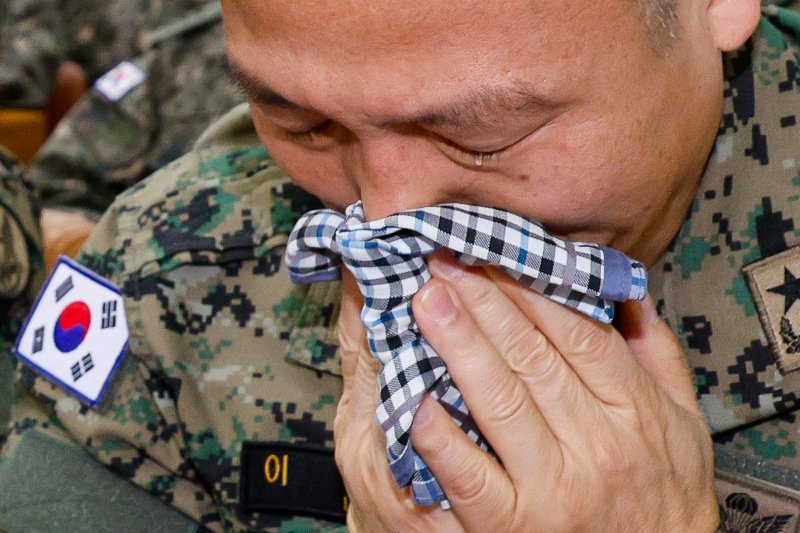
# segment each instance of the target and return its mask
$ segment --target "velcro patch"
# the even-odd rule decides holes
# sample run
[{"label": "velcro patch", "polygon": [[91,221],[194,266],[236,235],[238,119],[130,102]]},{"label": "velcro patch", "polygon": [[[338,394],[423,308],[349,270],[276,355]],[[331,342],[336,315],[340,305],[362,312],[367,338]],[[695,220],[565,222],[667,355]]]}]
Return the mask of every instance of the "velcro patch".
[{"label": "velcro patch", "polygon": [[310,446],[283,443],[243,442],[241,459],[241,506],[244,511],[274,511],[292,514],[313,516],[344,523],[348,501],[342,480],[335,463],[332,450]]},{"label": "velcro patch", "polygon": [[763,329],[768,339],[779,370],[784,374],[800,368],[800,293],[800,247],[795,247],[786,251],[751,264],[743,268],[756,304]]},{"label": "velcro patch", "polygon": [[715,478],[715,487],[720,507],[721,531],[730,532],[751,532],[800,533],[800,520],[798,520],[798,509],[800,509],[800,493],[742,474],[722,471],[717,468]]},{"label": "velcro patch", "polygon": [[18,358],[46,377],[74,394],[90,406],[95,407],[99,404],[107,387],[126,352],[129,336],[123,299],[120,291],[112,284],[62,255],[40,292],[17,340],[15,350]]},{"label": "velcro patch", "polygon": [[145,80],[146,76],[143,70],[133,63],[129,61],[124,61],[95,81],[95,88],[102,94],[111,101],[115,102],[119,100]]}]

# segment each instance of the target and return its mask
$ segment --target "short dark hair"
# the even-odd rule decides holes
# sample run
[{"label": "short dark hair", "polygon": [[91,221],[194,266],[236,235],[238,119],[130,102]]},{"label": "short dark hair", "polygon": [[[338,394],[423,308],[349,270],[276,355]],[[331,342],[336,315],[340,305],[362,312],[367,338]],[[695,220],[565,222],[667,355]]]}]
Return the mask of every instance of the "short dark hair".
[{"label": "short dark hair", "polygon": [[643,18],[647,30],[653,42],[653,45],[656,51],[661,54],[668,52],[679,36],[680,26],[678,19],[677,6],[679,0],[635,0]]}]

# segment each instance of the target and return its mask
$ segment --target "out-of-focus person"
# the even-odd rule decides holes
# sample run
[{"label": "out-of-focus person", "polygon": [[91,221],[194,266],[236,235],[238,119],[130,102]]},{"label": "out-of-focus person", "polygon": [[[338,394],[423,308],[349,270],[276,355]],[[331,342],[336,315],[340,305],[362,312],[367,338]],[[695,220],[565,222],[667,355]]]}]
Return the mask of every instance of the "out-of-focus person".
[{"label": "out-of-focus person", "polygon": [[212,1],[144,34],[147,49],[139,56],[122,62],[103,75],[60,122],[29,167],[28,176],[41,196],[44,208],[77,208],[92,218],[106,209],[117,194],[187,151],[198,136],[212,120],[245,99],[234,83],[226,61],[220,5]]},{"label": "out-of-focus person", "polygon": [[102,2],[91,0],[72,2],[60,0],[3,0],[2,5],[3,15],[0,28],[0,107],[29,108],[41,109],[46,106],[50,98],[58,68],[64,61],[73,61],[82,67],[90,80],[96,79],[122,60],[138,55],[146,44],[145,33],[205,3],[209,0],[173,0],[166,2],[152,2],[144,0],[113,0]]},{"label": "out-of-focus person", "polygon": [[24,180],[24,167],[6,150],[0,145],[0,428],[8,422],[8,411],[11,400],[13,371],[16,361],[12,353],[12,345],[23,321],[41,286],[45,274],[41,235],[38,220],[38,206],[30,185]]}]

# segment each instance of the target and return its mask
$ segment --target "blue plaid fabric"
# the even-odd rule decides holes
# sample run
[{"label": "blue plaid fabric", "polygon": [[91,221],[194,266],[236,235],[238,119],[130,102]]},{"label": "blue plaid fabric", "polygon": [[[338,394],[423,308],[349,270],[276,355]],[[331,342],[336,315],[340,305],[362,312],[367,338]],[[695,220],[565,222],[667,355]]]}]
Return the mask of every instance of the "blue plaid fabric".
[{"label": "blue plaid fabric", "polygon": [[377,418],[387,437],[387,453],[391,470],[399,487],[411,485],[415,501],[423,506],[441,501],[446,506],[446,496],[428,468],[411,446],[409,432],[415,412],[425,394],[430,394],[444,406],[458,426],[483,450],[491,451],[471,417],[460,392],[451,379],[443,361],[421,335],[412,313],[411,298],[430,278],[424,256],[441,247],[449,248],[461,262],[470,265],[495,265],[534,290],[605,323],[613,321],[614,301],[645,298],[647,291],[647,274],[644,265],[615,250],[600,245],[566,241],[548,234],[540,224],[498,209],[460,204],[446,204],[401,212],[376,221],[365,221],[361,201],[346,208],[345,216],[329,209],[308,212],[297,222],[287,245],[286,259],[292,281],[301,283],[339,279],[342,262],[353,274],[366,301],[360,317],[366,328],[369,348],[382,365]]}]

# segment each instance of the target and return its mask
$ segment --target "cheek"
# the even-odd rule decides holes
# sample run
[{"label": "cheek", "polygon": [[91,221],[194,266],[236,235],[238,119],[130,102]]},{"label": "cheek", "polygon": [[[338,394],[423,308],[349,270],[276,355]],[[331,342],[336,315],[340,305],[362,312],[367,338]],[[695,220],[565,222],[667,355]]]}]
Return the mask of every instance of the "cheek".
[{"label": "cheek", "polygon": [[594,230],[615,232],[628,227],[663,195],[663,186],[648,168],[652,166],[646,155],[633,148],[628,139],[614,138],[614,128],[608,128],[599,122],[593,123],[585,122],[578,125],[564,124],[549,127],[547,132],[536,139],[536,144],[517,165],[519,178],[526,183],[528,191],[523,197],[507,198],[519,210],[563,232]]}]

